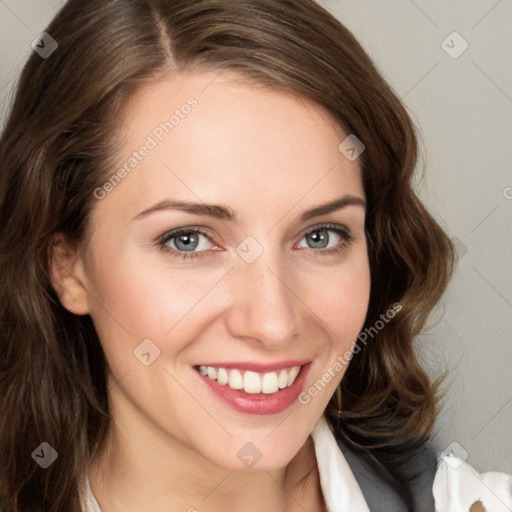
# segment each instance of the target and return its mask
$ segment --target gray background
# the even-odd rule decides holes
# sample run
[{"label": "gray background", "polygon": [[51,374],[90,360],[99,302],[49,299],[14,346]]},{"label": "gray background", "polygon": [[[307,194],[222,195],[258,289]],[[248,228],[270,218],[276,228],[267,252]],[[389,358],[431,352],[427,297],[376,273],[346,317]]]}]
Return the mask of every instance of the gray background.
[{"label": "gray background", "polygon": [[[449,369],[445,409],[438,420],[434,442],[436,447],[443,450],[450,446],[458,457],[464,458],[479,471],[512,471],[512,337],[510,333],[512,326],[512,122],[512,2],[508,0],[455,1],[397,0],[382,2],[375,0],[320,0],[321,4],[336,15],[358,38],[409,110],[419,130],[424,150],[422,165],[426,168],[425,177],[416,181],[420,196],[458,247],[461,258],[450,287],[431,320],[432,327],[417,339],[421,358],[434,377],[444,368]],[[64,1],[58,0],[0,0],[1,65],[0,70],[0,114],[2,121],[18,74],[31,50],[31,43],[45,28]],[[458,56],[465,43],[469,44],[467,50]],[[455,31],[462,36],[450,36]]]}]

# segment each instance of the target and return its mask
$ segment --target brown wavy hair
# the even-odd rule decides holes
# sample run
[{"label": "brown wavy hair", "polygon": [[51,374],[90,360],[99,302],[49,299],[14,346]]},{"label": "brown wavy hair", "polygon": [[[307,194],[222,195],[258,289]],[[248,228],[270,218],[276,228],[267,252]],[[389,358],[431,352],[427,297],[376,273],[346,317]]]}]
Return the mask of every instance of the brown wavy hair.
[{"label": "brown wavy hair", "polygon": [[[114,171],[118,156],[119,113],[135,89],[168,73],[188,69],[238,71],[249,82],[307,98],[326,108],[346,133],[353,133],[367,146],[360,158],[368,206],[366,224],[371,272],[371,295],[365,326],[370,328],[393,303],[399,303],[403,309],[354,357],[325,414],[339,437],[362,454],[412,502],[406,480],[399,470],[400,461],[421,447],[430,434],[437,414],[437,382],[432,383],[416,359],[412,344],[446,287],[453,269],[454,251],[449,239],[419,200],[410,184],[417,160],[417,140],[410,116],[355,38],[332,14],[310,0],[68,0],[46,29],[59,46],[46,60],[33,52],[22,70],[0,141],[0,317],[2,357],[0,363],[0,496],[5,512],[79,510],[88,463],[105,440],[110,422],[105,357],[90,317],[70,314],[61,304],[49,281],[49,263],[54,233],[62,232],[77,245],[85,239],[94,192]],[[45,440],[58,451],[58,462],[43,470],[32,460],[31,452]]]}]

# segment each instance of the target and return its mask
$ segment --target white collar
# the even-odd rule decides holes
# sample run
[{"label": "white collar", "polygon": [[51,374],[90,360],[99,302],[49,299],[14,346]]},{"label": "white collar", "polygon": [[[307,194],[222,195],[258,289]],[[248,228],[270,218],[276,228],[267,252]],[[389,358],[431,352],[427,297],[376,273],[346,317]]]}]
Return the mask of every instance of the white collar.
[{"label": "white collar", "polygon": [[322,415],[311,434],[314,441],[322,491],[328,512],[370,512],[361,490],[325,418]]},{"label": "white collar", "polygon": [[100,507],[96,499],[91,490],[88,478],[86,475],[85,482],[85,498],[86,502],[81,508],[86,512],[102,512]]},{"label": "white collar", "polygon": [[[311,435],[314,442],[322,492],[327,508],[327,512],[370,512],[361,490],[324,416],[322,416],[317,423]],[[101,512],[101,509],[91,490],[88,479],[86,477],[85,485],[86,503],[84,512]]]}]

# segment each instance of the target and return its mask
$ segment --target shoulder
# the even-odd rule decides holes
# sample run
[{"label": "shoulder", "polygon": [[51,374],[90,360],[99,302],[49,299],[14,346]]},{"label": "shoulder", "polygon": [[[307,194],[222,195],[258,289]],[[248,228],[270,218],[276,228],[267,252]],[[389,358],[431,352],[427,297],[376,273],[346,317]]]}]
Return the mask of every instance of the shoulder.
[{"label": "shoulder", "polygon": [[[407,475],[407,481],[411,489],[414,501],[414,512],[510,512],[512,508],[512,475],[500,472],[479,473],[467,462],[450,455],[436,451],[430,444],[426,444],[421,450],[411,456],[405,464],[401,466],[400,471],[403,475]],[[351,469],[372,512],[389,511],[399,512],[408,510],[404,500],[393,486],[381,476],[377,469],[360,454],[353,450],[340,437],[334,436]]]},{"label": "shoulder", "polygon": [[[407,504],[396,488],[380,474],[375,466],[359,453],[350,448],[341,438],[335,436],[339,447],[343,453],[361,489],[371,511],[383,511],[408,512]],[[422,449],[411,455],[406,462],[400,466],[400,474],[405,475],[414,500],[414,512],[434,512],[436,508],[432,489],[438,465],[438,457],[434,449],[426,444]]]}]

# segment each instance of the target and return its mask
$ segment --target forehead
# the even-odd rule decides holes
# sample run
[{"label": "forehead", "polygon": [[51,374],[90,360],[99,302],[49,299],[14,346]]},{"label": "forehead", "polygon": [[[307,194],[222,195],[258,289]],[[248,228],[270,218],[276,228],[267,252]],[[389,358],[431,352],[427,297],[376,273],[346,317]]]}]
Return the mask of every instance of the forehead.
[{"label": "forehead", "polygon": [[291,206],[304,196],[304,206],[347,193],[363,196],[359,164],[344,157],[337,148],[347,135],[323,107],[304,98],[240,81],[241,76],[227,73],[191,71],[171,74],[141,88],[131,97],[122,113],[124,144],[120,167],[132,160],[122,181],[107,198],[109,202],[121,201],[133,208],[143,209],[150,203],[170,197],[232,204],[235,209],[251,203],[262,205],[264,201]]}]

